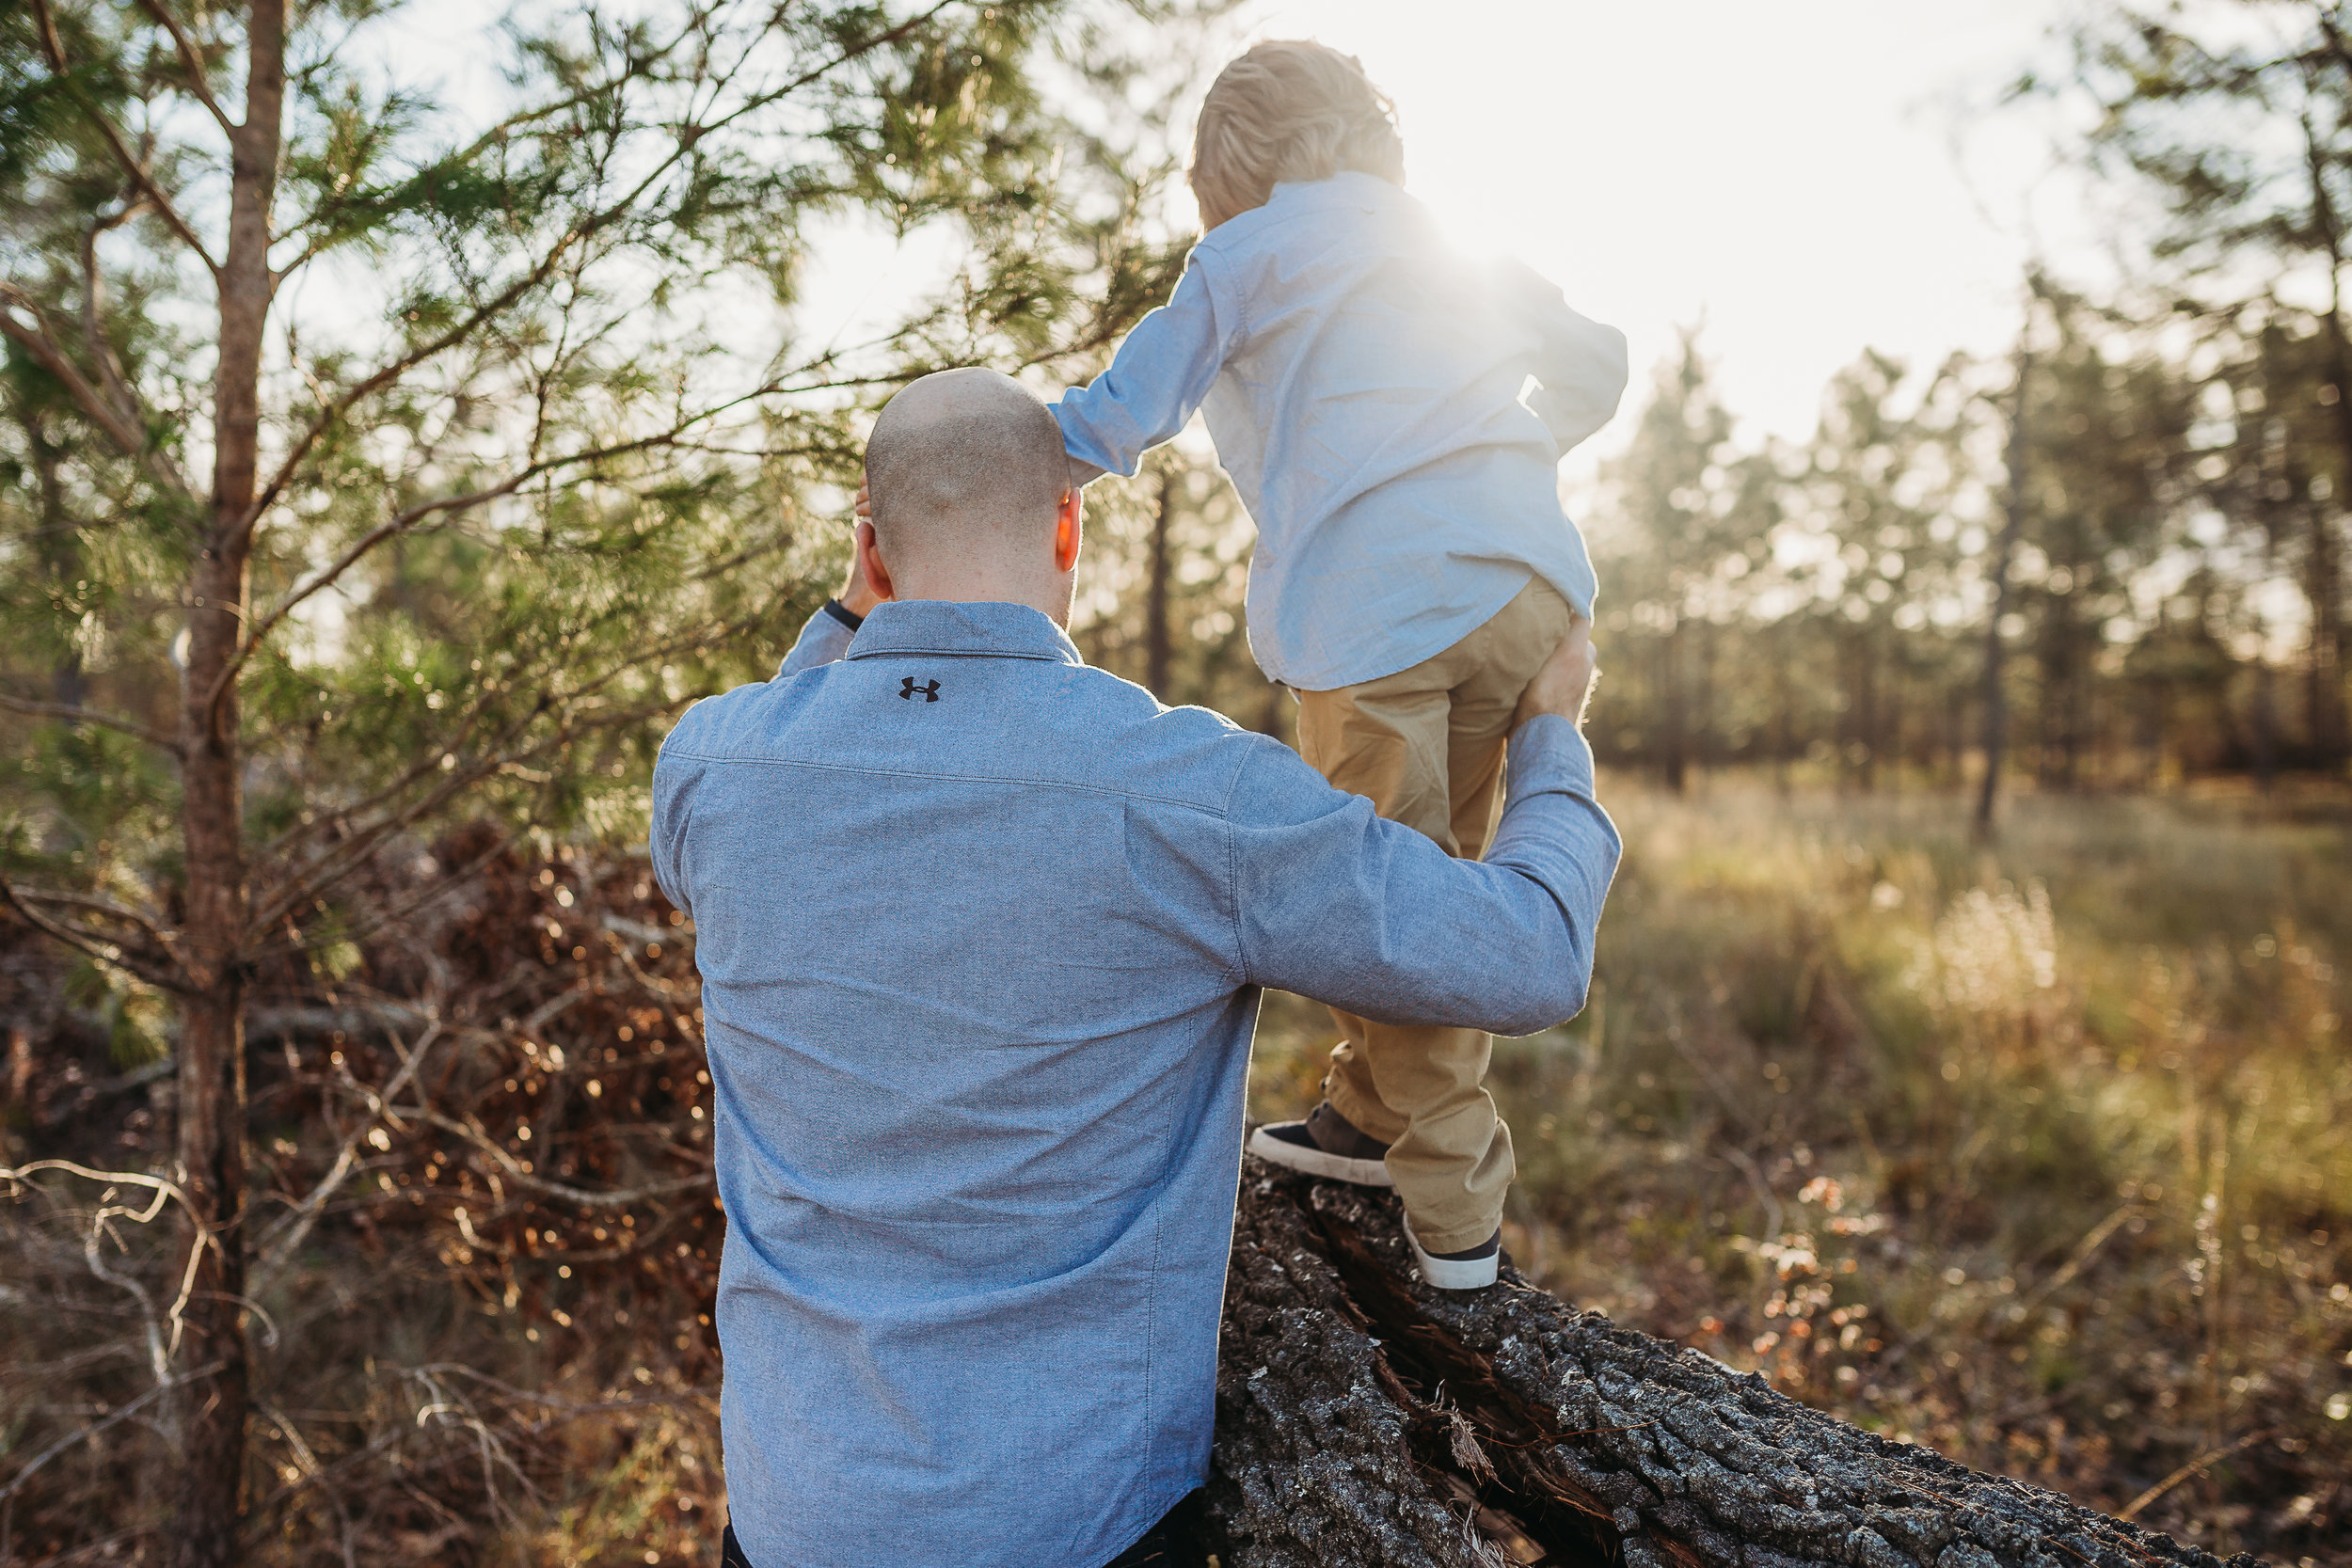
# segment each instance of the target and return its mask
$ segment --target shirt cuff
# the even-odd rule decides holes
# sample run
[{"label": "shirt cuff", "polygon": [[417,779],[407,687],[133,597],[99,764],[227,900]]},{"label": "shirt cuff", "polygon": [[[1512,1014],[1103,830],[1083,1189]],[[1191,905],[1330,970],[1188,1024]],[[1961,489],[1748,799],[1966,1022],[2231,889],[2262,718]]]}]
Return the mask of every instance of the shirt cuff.
[{"label": "shirt cuff", "polygon": [[1506,751],[1506,807],[1528,796],[1540,793],[1563,793],[1596,800],[1595,763],[1591,748],[1578,725],[1562,715],[1540,714],[1524,721],[1511,735]]},{"label": "shirt cuff", "polygon": [[834,612],[835,607],[829,603],[808,618],[797,641],[777,670],[776,679],[787,679],[814,667],[843,658],[852,641],[858,618],[845,610]]}]

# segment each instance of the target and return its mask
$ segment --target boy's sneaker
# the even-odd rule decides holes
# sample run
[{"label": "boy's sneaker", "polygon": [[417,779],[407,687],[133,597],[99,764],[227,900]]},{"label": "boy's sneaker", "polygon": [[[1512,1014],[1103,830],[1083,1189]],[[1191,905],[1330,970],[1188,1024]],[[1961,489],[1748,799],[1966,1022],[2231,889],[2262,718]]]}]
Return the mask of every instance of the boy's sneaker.
[{"label": "boy's sneaker", "polygon": [[1501,1228],[1487,1242],[1465,1251],[1433,1254],[1426,1251],[1418,1241],[1407,1216],[1404,1226],[1405,1234],[1423,1280],[1434,1288],[1451,1291],[1475,1291],[1493,1285],[1498,1281],[1501,1257]]},{"label": "boy's sneaker", "polygon": [[1376,1187],[1393,1186],[1383,1162],[1390,1146],[1362,1133],[1326,1101],[1318,1105],[1305,1120],[1261,1125],[1251,1135],[1248,1151],[1273,1164],[1315,1177]]}]

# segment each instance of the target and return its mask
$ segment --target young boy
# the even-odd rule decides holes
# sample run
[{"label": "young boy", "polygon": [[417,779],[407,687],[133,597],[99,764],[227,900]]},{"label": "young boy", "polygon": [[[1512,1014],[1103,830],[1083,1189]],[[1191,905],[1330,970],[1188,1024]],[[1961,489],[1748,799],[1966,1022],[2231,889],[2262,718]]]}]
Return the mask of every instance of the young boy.
[{"label": "young boy", "polygon": [[[1402,150],[1388,103],[1353,57],[1301,40],[1259,44],[1226,67],[1202,104],[1189,175],[1205,230],[1169,303],[1138,322],[1104,374],[1055,405],[1077,479],[1136,471],[1137,459],[1202,408],[1220,459],[1260,531],[1246,597],[1252,651],[1267,675],[1298,693],[1300,751],[1330,781],[1465,858],[1483,853],[1498,813],[1505,736],[1522,690],[1578,615],[1589,615],[1595,580],[1581,540],[1557,500],[1557,458],[1613,417],[1627,378],[1624,336],[1570,311],[1556,289],[1518,264],[1479,265],[1450,250],[1429,212],[1402,190]],[[1263,1158],[1313,1174],[1399,1189],[1422,1276],[1438,1287],[1474,1290],[1496,1279],[1503,1196],[1515,1170],[1509,1135],[1482,1083],[1491,1042],[1477,1031],[1391,1026],[1335,1012],[1340,1031],[1321,1104],[1304,1121],[1262,1127],[1249,1147]]]}]

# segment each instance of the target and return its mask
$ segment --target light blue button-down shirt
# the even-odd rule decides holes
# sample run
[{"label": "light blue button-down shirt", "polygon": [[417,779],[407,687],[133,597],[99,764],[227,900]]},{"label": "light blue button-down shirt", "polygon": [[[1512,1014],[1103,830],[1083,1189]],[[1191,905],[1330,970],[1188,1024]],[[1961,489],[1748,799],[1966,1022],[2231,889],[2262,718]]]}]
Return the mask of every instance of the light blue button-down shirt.
[{"label": "light blue button-down shirt", "polygon": [[850,1568],[883,1558],[916,1568],[1098,1568],[1207,1475],[1220,1305],[1238,1172],[1246,1066],[1262,986],[1288,988],[1380,1020],[1533,1032],[1579,1008],[1619,841],[1593,797],[1590,752],[1567,721],[1537,718],[1512,736],[1506,813],[1486,863],[1456,860],[1332,787],[1280,744],[1089,668],[1043,614],[1010,604],[886,603],[855,634],[819,614],[776,678],[696,705],[665,741],[655,771],[651,854],[663,889],[694,921],[716,1117],[716,1173],[728,1221],[718,1303],[726,1475],[733,1526],[755,1568]]},{"label": "light blue button-down shirt", "polygon": [[1197,245],[1171,300],[1138,322],[1104,374],[1054,405],[1071,456],[1085,467],[1133,475],[1144,451],[1173,436],[1200,407],[1222,464],[1259,529],[1246,599],[1251,649],[1268,677],[1301,689],[1328,689],[1386,676],[1442,652],[1488,620],[1537,575],[1589,615],[1596,583],[1583,541],[1558,500],[1557,459],[1613,417],[1628,378],[1625,337],[1569,309],[1558,290],[1520,264],[1474,262],[1454,251],[1423,205],[1381,177],[1350,172],[1323,182],[1278,184],[1269,201],[1210,230]]}]

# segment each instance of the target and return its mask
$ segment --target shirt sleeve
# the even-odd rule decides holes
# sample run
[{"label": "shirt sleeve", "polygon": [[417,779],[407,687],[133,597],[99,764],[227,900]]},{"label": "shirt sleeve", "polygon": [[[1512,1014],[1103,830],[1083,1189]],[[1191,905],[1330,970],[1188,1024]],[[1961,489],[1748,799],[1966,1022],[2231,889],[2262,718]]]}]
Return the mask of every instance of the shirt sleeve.
[{"label": "shirt sleeve", "polygon": [[1572,722],[1548,715],[1522,724],[1509,741],[1505,811],[1485,861],[1455,860],[1418,832],[1376,816],[1368,800],[1335,790],[1284,747],[1263,741],[1238,777],[1230,812],[1235,921],[1246,976],[1253,983],[1288,990],[1385,1023],[1480,1028],[1505,1035],[1534,1034],[1581,1011],[1591,979],[1595,932],[1621,849],[1618,832],[1594,798],[1592,753]]},{"label": "shirt sleeve", "polygon": [[830,600],[812,615],[778,669],[776,679],[787,679],[802,672],[844,657],[861,620]]},{"label": "shirt sleeve", "polygon": [[668,754],[667,741],[658,756],[652,784],[648,846],[650,863],[657,884],[674,907],[692,916],[684,867],[685,832],[690,819],[693,780],[687,775],[699,771]]},{"label": "shirt sleeve", "polygon": [[1628,342],[1619,329],[1588,319],[1568,307],[1560,289],[1520,262],[1504,262],[1502,285],[1516,309],[1534,329],[1540,341],[1534,373],[1539,386],[1527,404],[1546,423],[1563,454],[1597,432],[1613,419],[1629,379]]},{"label": "shirt sleeve", "polygon": [[1128,334],[1107,370],[1086,388],[1068,390],[1053,406],[1072,462],[1073,479],[1082,483],[1106,471],[1133,477],[1144,451],[1176,436],[1209,392],[1226,356],[1232,324],[1220,321],[1203,263],[1198,259],[1186,270],[1168,304],[1146,314]]}]

